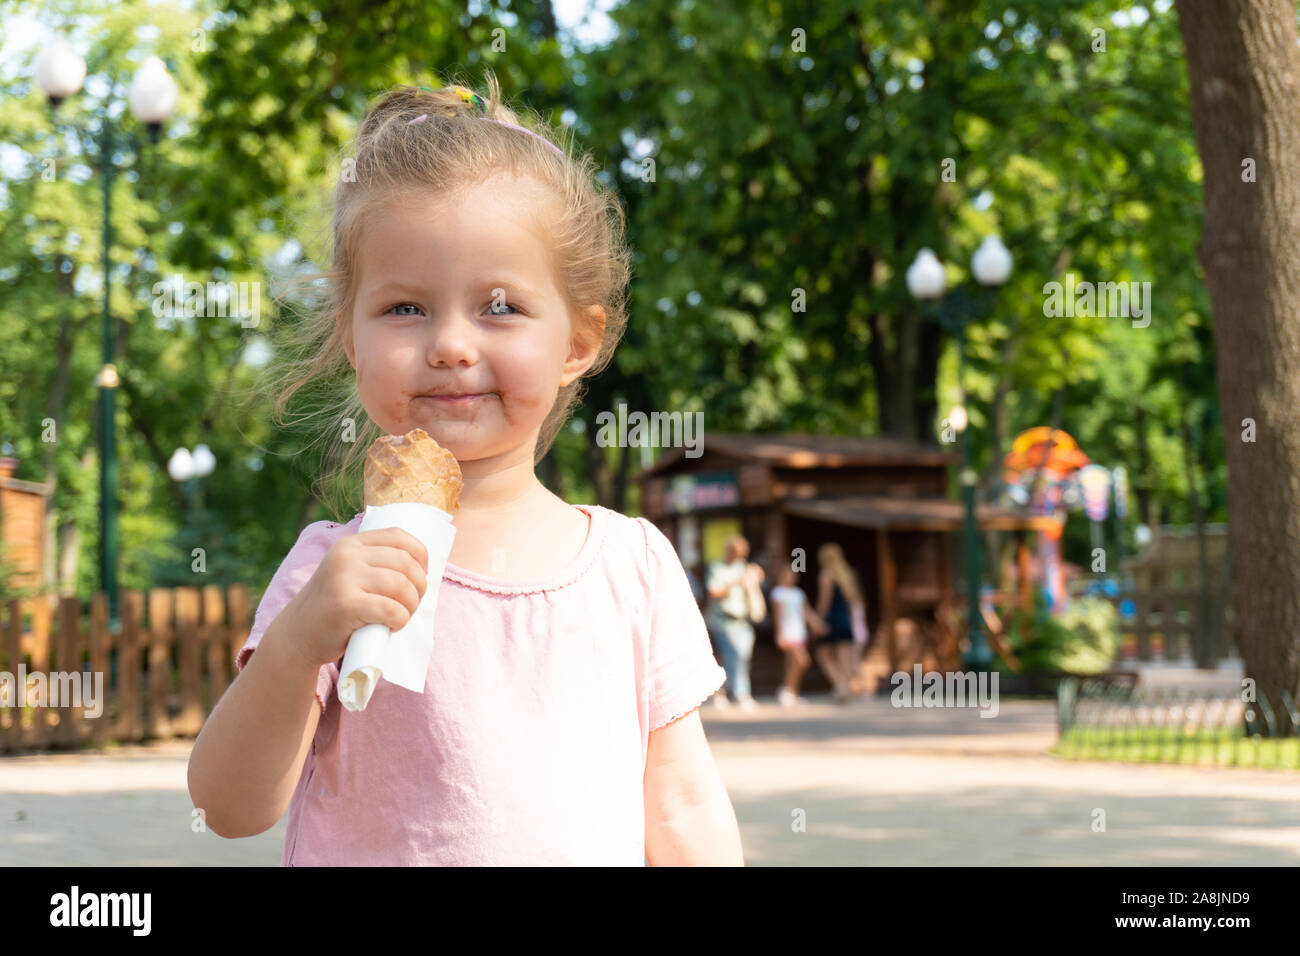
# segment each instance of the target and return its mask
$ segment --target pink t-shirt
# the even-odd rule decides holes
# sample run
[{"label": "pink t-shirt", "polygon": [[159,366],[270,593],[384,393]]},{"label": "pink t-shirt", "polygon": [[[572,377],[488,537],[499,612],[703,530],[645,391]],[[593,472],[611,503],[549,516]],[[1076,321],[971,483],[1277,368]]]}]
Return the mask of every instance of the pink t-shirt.
[{"label": "pink t-shirt", "polygon": [[[643,783],[649,732],[693,710],[725,680],[683,568],[669,540],[653,523],[594,505],[575,505],[590,516],[589,534],[575,561],[544,581],[499,581],[447,564],[438,595],[433,653],[422,695],[380,680],[365,711],[346,712],[336,696],[340,659],[320,669],[316,690],[323,713],[288,810],[282,865],[645,865]],[[248,640],[236,657],[241,672],[268,626],[311,576],[334,541],[358,531],[361,515],[345,525],[321,521],[307,526],[273,577],[258,607]]]}]

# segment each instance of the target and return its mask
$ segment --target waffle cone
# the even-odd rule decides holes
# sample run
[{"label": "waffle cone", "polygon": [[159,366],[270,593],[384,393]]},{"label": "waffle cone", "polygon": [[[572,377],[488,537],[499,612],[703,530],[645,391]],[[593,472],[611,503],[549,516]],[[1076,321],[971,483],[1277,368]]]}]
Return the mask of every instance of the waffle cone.
[{"label": "waffle cone", "polygon": [[378,438],[368,449],[364,469],[364,500],[366,505],[384,505],[402,502],[416,502],[432,505],[450,514],[459,508],[459,495],[463,482],[459,464],[451,453],[443,448],[422,429],[416,428],[401,436],[389,435]]}]

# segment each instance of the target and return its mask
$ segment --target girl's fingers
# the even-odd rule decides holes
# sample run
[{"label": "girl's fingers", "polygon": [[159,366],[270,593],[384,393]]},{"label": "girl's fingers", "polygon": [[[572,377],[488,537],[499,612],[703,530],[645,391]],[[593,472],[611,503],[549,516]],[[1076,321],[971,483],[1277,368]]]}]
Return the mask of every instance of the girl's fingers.
[{"label": "girl's fingers", "polygon": [[362,618],[368,623],[381,624],[396,632],[406,625],[411,615],[401,603],[382,594],[370,592],[364,595],[364,600],[360,610]]},{"label": "girl's fingers", "polygon": [[419,594],[423,594],[427,586],[427,576],[425,570],[409,552],[403,549],[389,546],[376,546],[367,549],[366,560],[371,567],[380,567],[399,571],[415,584]]},{"label": "girl's fingers", "polygon": [[421,541],[413,535],[399,528],[382,528],[359,533],[358,537],[370,546],[385,546],[399,548],[407,552],[417,561],[421,568],[427,571],[428,565],[428,557],[427,550]]},{"label": "girl's fingers", "polygon": [[406,609],[410,614],[414,614],[419,605],[420,595],[411,581],[403,572],[383,567],[371,567],[362,584],[363,589],[367,592],[385,597],[396,602]]}]

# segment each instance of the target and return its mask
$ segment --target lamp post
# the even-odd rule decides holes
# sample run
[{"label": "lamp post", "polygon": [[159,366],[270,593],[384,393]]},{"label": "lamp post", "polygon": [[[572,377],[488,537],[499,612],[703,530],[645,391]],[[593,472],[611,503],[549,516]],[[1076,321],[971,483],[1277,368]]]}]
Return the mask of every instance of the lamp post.
[{"label": "lamp post", "polygon": [[213,472],[216,462],[215,457],[206,444],[198,444],[192,452],[185,448],[175,450],[168,463],[168,473],[174,480],[182,484],[191,479],[205,477]]},{"label": "lamp post", "polygon": [[969,605],[969,645],[963,666],[972,671],[986,671],[992,667],[992,653],[985,636],[979,602],[981,570],[977,528],[975,491],[978,477],[972,465],[969,419],[964,389],[964,373],[967,325],[975,318],[988,310],[999,286],[1009,278],[1012,262],[1010,254],[996,236],[986,236],[972,258],[971,269],[977,283],[987,290],[981,294],[973,295],[960,288],[945,297],[946,281],[943,266],[931,249],[923,248],[907,271],[906,279],[909,292],[919,300],[939,302],[939,324],[958,335],[958,382],[963,404],[955,411],[955,422],[962,436],[963,466],[961,480],[965,514],[963,542]]},{"label": "lamp post", "polygon": [[[184,536],[193,535],[203,549],[205,562],[207,541],[205,514],[203,508],[203,493],[201,480],[212,473],[216,464],[215,457],[206,444],[198,444],[192,452],[183,447],[175,450],[168,462],[168,474],[180,485],[188,506]],[[206,566],[197,569],[192,566],[192,570],[206,570]]]},{"label": "lamp post", "polygon": [[[110,73],[107,96],[98,116],[99,130],[98,156],[103,180],[103,279],[102,366],[93,382],[100,392],[100,527],[99,558],[100,584],[107,597],[111,627],[116,628],[118,617],[117,568],[117,460],[114,429],[115,392],[121,382],[114,364],[115,347],[110,308],[111,282],[111,203],[115,134],[108,103],[117,90],[117,78]],[[157,143],[161,126],[173,113],[177,99],[177,87],[159,58],[151,56],[135,72],[127,95],[130,112],[148,127],[151,143]],[[34,61],[34,79],[48,97],[52,119],[62,101],[80,91],[87,71],[85,62],[60,35],[55,37],[41,49]],[[134,145],[133,136],[127,143]]]}]

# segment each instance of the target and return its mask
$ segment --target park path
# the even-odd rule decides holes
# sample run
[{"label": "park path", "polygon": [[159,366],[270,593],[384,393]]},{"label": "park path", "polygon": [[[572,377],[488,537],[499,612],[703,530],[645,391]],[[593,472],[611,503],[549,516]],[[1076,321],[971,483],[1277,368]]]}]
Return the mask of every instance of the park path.
[{"label": "park path", "polygon": [[[805,715],[788,719],[775,707],[743,715],[729,711],[706,718],[706,726],[741,824],[746,861],[750,865],[1051,865],[1078,866],[1295,865],[1300,862],[1300,772],[1069,761],[1046,753],[1056,740],[1054,701],[1003,701],[997,718],[980,718],[976,710],[892,708],[885,698],[846,707],[814,703]],[[795,809],[805,810],[806,829],[798,833],[792,825]],[[1093,832],[1095,810],[1105,812],[1105,832]]]},{"label": "park path", "polygon": [[[884,697],[840,707],[818,699],[794,712],[764,701],[757,712],[702,710],[708,736],[736,810],[748,865],[1295,865],[1300,862],[1300,773],[1063,761],[1045,753],[1055,740],[1055,704],[1050,701],[1003,701],[997,718],[979,718],[977,710],[893,708]],[[185,779],[191,741],[175,740],[94,753],[0,756],[0,865],[279,865],[286,822],[256,837],[235,841],[191,830],[192,808]],[[1097,808],[1105,811],[1106,832],[1092,831]],[[793,825],[798,811],[806,822],[801,833]]]}]

